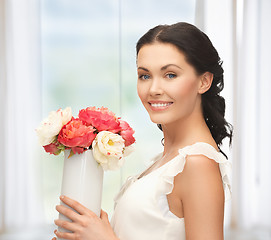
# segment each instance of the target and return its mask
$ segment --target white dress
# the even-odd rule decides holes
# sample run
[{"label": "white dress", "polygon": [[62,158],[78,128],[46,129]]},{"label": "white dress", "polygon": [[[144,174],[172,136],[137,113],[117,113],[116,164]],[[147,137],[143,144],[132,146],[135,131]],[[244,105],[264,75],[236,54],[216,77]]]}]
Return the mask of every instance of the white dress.
[{"label": "white dress", "polygon": [[[175,157],[160,167],[152,171],[146,175],[138,179],[141,173],[134,176],[128,177],[126,181],[114,199],[115,201],[114,212],[110,222],[113,229],[120,240],[185,240],[185,227],[184,218],[179,218],[169,210],[168,202],[166,195],[172,192],[174,185],[174,178],[177,174],[182,172],[184,168],[186,160],[186,155],[193,155],[202,154],[219,163],[220,172],[222,177],[225,196],[225,201],[231,198],[231,189],[230,182],[231,164],[222,153],[217,151],[214,147],[209,144],[202,142],[197,142],[193,144],[178,150],[179,154]],[[164,155],[160,153],[153,159],[152,164]]]}]

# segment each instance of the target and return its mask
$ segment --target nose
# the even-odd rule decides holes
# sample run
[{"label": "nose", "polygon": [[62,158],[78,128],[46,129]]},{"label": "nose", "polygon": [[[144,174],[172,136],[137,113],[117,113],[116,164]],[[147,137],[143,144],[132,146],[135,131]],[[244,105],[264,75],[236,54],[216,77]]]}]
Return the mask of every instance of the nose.
[{"label": "nose", "polygon": [[150,87],[149,91],[151,96],[161,95],[163,92],[163,90],[161,82],[160,83],[159,79],[153,79],[153,80]]}]

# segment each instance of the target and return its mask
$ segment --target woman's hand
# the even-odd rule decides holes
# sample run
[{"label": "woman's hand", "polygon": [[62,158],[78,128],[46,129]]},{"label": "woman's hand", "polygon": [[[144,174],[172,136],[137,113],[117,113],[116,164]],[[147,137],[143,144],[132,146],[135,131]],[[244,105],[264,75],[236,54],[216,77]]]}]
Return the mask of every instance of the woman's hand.
[{"label": "woman's hand", "polygon": [[[54,232],[58,238],[68,239],[75,240],[119,240],[115,234],[109,222],[107,213],[101,210],[101,216],[100,218],[93,212],[76,201],[69,198],[65,196],[61,196],[60,199],[64,203],[78,212],[77,213],[67,207],[61,205],[57,205],[56,208],[57,211],[72,220],[72,222],[61,220],[59,219],[55,220],[55,224],[58,226],[66,229],[72,231],[72,233],[60,232],[56,230]],[[56,238],[51,239],[56,240]]]}]

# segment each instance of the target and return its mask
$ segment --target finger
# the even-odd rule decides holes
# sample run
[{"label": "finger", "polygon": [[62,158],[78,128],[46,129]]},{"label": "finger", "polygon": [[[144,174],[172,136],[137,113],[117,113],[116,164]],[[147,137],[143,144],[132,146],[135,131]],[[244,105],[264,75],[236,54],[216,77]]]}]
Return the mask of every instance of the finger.
[{"label": "finger", "polygon": [[55,234],[58,238],[68,239],[69,240],[70,239],[74,239],[74,233],[66,233],[55,230],[54,232]]},{"label": "finger", "polygon": [[109,222],[108,215],[106,212],[101,209],[101,214],[100,218],[105,221],[108,222]]},{"label": "finger", "polygon": [[62,220],[58,219],[57,219],[53,221],[55,222],[55,224],[60,227],[65,228],[63,229],[69,230],[73,232],[76,230],[77,225],[75,223]]},{"label": "finger", "polygon": [[54,236],[52,239],[53,240],[57,240]]},{"label": "finger", "polygon": [[86,214],[87,212],[90,215],[95,215],[96,217],[96,214],[78,202],[66,196],[60,196],[61,201],[77,211],[79,213],[82,215]]},{"label": "finger", "polygon": [[80,221],[80,217],[81,215],[77,213],[72,209],[70,209],[70,208],[63,205],[57,205],[56,208],[57,211],[65,216],[71,220],[75,222]]}]

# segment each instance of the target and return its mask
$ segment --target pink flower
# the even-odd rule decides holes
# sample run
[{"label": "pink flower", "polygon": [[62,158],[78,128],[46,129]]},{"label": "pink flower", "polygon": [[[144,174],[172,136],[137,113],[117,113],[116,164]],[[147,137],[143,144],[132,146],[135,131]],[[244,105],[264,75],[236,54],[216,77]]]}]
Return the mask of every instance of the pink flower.
[{"label": "pink flower", "polygon": [[97,134],[94,133],[95,129],[91,126],[87,126],[79,119],[74,119],[74,118],[64,126],[63,127],[60,132],[58,136],[58,141],[65,146],[73,148],[73,147],[77,147],[88,148],[92,143]]},{"label": "pink flower", "polygon": [[46,152],[50,153],[51,154],[58,155],[61,151],[61,149],[57,148],[61,145],[57,142],[53,142],[53,143],[43,146]]},{"label": "pink flower", "polygon": [[79,119],[85,123],[89,126],[90,125],[96,128],[99,132],[104,131],[109,131],[113,133],[117,133],[121,130],[120,125],[120,123],[118,119],[113,112],[109,111],[108,108],[103,107],[99,108],[93,107],[88,107],[88,108],[80,110],[79,115]]},{"label": "pink flower", "polygon": [[135,142],[135,137],[134,139],[133,135],[135,132],[129,125],[128,123],[120,119],[119,118],[120,124],[121,129],[120,134],[125,141],[125,145],[126,147],[130,145]]}]

